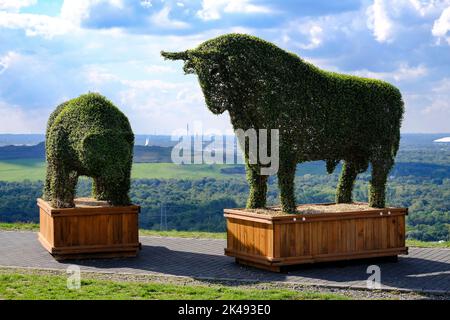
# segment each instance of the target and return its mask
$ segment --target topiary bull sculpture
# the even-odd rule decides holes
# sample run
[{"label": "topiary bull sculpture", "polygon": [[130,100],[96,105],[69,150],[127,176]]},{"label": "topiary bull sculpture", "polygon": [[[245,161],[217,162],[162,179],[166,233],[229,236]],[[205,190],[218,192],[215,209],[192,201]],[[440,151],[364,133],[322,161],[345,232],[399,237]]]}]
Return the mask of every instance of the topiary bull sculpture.
[{"label": "topiary bull sculpture", "polygon": [[[295,212],[294,179],[297,162],[325,160],[328,172],[332,173],[338,163],[344,160],[336,195],[336,203],[351,203],[352,191],[357,174],[366,171],[370,163],[372,167],[372,176],[369,189],[369,206],[381,208],[385,206],[385,188],[387,177],[399,147],[400,129],[404,108],[401,94],[397,88],[386,82],[324,71],[303,60],[296,55],[285,51],[270,43],[252,36],[241,34],[228,34],[204,42],[195,49],[176,53],[162,52],[162,56],[171,60],[183,60],[185,74],[197,74],[208,108],[216,115],[228,110],[234,129],[279,129],[279,162],[278,179],[282,209],[286,212]],[[247,177],[250,184],[250,193],[247,204],[247,208],[260,208],[266,206],[267,176],[260,174],[261,163],[252,164],[248,163],[248,150],[245,150]]]},{"label": "topiary bull sculpture", "polygon": [[130,205],[130,200],[128,194],[130,186],[130,176],[133,154],[134,136],[127,117],[115,106],[103,96],[94,93],[90,93],[60,104],[51,115],[48,121],[46,136],[46,149],[47,171],[44,193],[44,199],[51,202],[52,206],[56,208],[74,207],[74,198],[79,175],[93,177],[93,196],[99,200],[105,200],[114,205]]}]

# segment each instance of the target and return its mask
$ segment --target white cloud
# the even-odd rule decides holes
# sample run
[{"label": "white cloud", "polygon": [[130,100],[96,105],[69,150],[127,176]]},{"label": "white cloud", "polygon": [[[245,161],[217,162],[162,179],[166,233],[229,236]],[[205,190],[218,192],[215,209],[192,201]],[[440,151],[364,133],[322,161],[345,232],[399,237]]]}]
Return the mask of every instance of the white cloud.
[{"label": "white cloud", "polygon": [[322,44],[323,30],[321,26],[317,25],[313,25],[307,29],[304,33],[306,33],[307,34],[309,38],[309,42],[306,44],[298,44],[301,49],[309,50],[314,49],[318,47]]},{"label": "white cloud", "polygon": [[38,133],[44,131],[45,125],[48,115],[43,113],[42,111],[27,111],[23,108],[18,106],[10,105],[0,100],[0,133]]},{"label": "white cloud", "polygon": [[385,1],[381,0],[374,0],[373,5],[369,6],[367,10],[368,20],[368,25],[369,29],[373,30],[373,33],[377,41],[382,42],[387,42],[392,41],[393,23],[388,15]]},{"label": "white cloud", "polygon": [[0,10],[6,10],[11,11],[18,12],[21,8],[26,7],[33,5],[37,3],[37,0],[0,0]]},{"label": "white cloud", "polygon": [[[291,20],[286,23],[276,28],[270,29],[269,39],[279,44],[283,48],[294,51],[298,49],[314,51],[314,49],[326,47],[327,44],[345,41],[345,45],[348,45],[359,32],[366,34],[366,21],[363,10],[356,12],[347,12],[334,15],[329,15],[317,17],[310,17]],[[300,56],[304,56],[304,52],[300,52]],[[337,55],[333,55],[334,60]]]},{"label": "white cloud", "polygon": [[[434,92],[429,96],[432,97],[432,102],[425,108],[422,111],[423,114],[439,114],[443,116],[443,119],[450,119],[450,78],[445,78],[435,83],[432,90]],[[450,122],[448,125],[450,129]]]},{"label": "white cloud", "polygon": [[425,16],[436,11],[440,9],[441,5],[445,5],[445,3],[448,3],[448,0],[438,0],[440,1],[433,0],[429,1],[413,0],[409,0],[409,4],[422,16]]},{"label": "white cloud", "polygon": [[186,123],[192,123],[199,120],[207,130],[212,129],[226,130],[231,128],[228,115],[224,114],[219,117],[210,113],[205,104],[202,92],[195,79],[189,79],[192,80],[181,83],[172,83],[168,84],[160,82],[142,82],[131,81],[127,83],[131,86],[119,92],[119,102],[121,107],[126,109],[126,113],[132,124],[135,132],[140,132],[147,133],[152,132],[165,133],[169,134],[175,130],[182,128],[186,128]]},{"label": "white cloud", "polygon": [[[229,127],[229,119],[226,113],[218,117],[207,110],[196,76],[183,76],[182,62],[164,62],[159,50],[178,51],[193,48],[204,41],[221,34],[236,31],[252,34],[274,42],[327,70],[383,79],[395,83],[402,91],[408,112],[403,129],[409,131],[449,131],[449,104],[450,80],[438,82],[448,74],[449,59],[445,55],[447,47],[433,45],[436,35],[432,31],[434,23],[444,16],[443,1],[395,0],[383,2],[386,16],[393,25],[384,35],[386,40],[395,42],[388,46],[378,43],[373,33],[367,29],[366,5],[355,11],[315,16],[302,17],[302,11],[298,8],[298,18],[285,20],[283,15],[273,24],[249,27],[237,27],[233,20],[226,22],[227,27],[220,29],[221,22],[214,23],[218,29],[210,28],[211,24],[200,21],[192,22],[189,35],[184,31],[160,35],[165,19],[160,20],[161,28],[149,29],[151,14],[160,13],[161,7],[142,8],[137,1],[124,11],[127,19],[141,19],[135,24],[126,23],[102,28],[103,20],[94,15],[94,10],[104,6],[97,6],[100,0],[86,1],[67,1],[59,17],[45,17],[46,21],[41,29],[35,28],[36,13],[28,22],[27,14],[12,10],[7,12],[21,17],[19,22],[3,22],[4,12],[0,18],[0,28],[21,28],[31,35],[65,34],[56,27],[57,33],[50,28],[55,19],[71,27],[64,37],[58,37],[51,42],[40,39],[27,39],[24,34],[0,29],[4,41],[0,55],[0,101],[5,101],[1,107],[0,116],[11,115],[8,121],[0,118],[0,131],[26,132],[44,130],[48,107],[53,107],[65,97],[72,98],[89,90],[100,92],[116,103],[129,117],[136,132],[169,132],[178,127],[185,127],[186,122],[201,120],[210,127]],[[217,19],[230,17],[229,11],[255,12],[255,8],[244,6],[261,4],[255,0],[229,6],[222,4],[217,7]],[[196,15],[196,8],[185,14],[189,2],[185,1],[185,8],[176,8],[176,0],[163,2],[172,9],[164,12],[163,18],[185,20],[177,15]],[[104,14],[122,14],[109,5]],[[88,29],[81,29],[85,22],[90,21]],[[128,2],[115,1],[115,7]],[[410,97],[414,94],[421,96],[416,100]],[[143,28],[135,33],[136,24]],[[449,35],[448,31],[441,38]]]},{"label": "white cloud", "polygon": [[47,38],[51,38],[58,35],[62,35],[74,30],[74,26],[66,20],[56,17],[52,17],[44,15],[13,13],[0,11],[0,28],[17,29],[24,29],[27,36],[43,36]]},{"label": "white cloud", "polygon": [[119,77],[109,72],[104,68],[103,68],[96,66],[89,66],[85,68],[84,73],[87,81],[91,84],[98,85],[102,85],[109,82],[118,81]]},{"label": "white cloud", "polygon": [[158,12],[153,15],[152,15],[150,19],[153,24],[159,27],[170,29],[185,29],[190,27],[190,26],[187,22],[171,19],[169,16],[171,9],[169,6],[166,6]]},{"label": "white cloud", "polygon": [[386,81],[393,80],[397,82],[414,80],[422,77],[428,74],[428,70],[425,65],[420,65],[413,67],[410,66],[406,63],[401,63],[398,68],[390,72],[375,72],[367,70],[360,70],[352,72],[351,73],[358,76],[364,77],[381,79]]},{"label": "white cloud", "polygon": [[166,91],[178,88],[179,86],[180,85],[172,82],[159,80],[121,80],[122,84],[123,84],[131,89],[136,90],[159,90]]},{"label": "white cloud", "polygon": [[227,5],[224,8],[224,12],[231,13],[271,13],[272,11],[271,9],[265,6],[252,4],[250,0],[229,0]]},{"label": "white cloud", "polygon": [[409,91],[404,92],[404,97],[406,108],[405,124],[404,125],[405,131],[424,132],[436,132],[434,133],[450,132],[450,122],[447,120],[450,119],[450,78],[444,78],[440,80],[429,82],[429,89],[426,89],[421,92],[416,90],[408,92]]},{"label": "white cloud", "polygon": [[150,65],[145,67],[145,70],[150,73],[173,73],[177,71],[173,68],[169,66],[157,65]]},{"label": "white cloud", "polygon": [[[442,11],[450,6],[450,0],[431,0],[427,1],[415,0],[375,0],[367,9],[366,13],[368,18],[367,23],[368,28],[372,31],[376,40],[380,42],[391,42],[403,31],[408,30],[412,32],[421,27],[431,25],[435,18],[440,15]],[[437,33],[444,28],[437,26]]]},{"label": "white cloud", "polygon": [[99,4],[104,3],[108,4],[118,9],[123,9],[124,5],[123,0],[64,0],[61,8],[60,17],[63,19],[70,21],[76,25],[80,25],[83,20],[89,18],[90,11],[92,7]]},{"label": "white cloud", "polygon": [[151,0],[141,0],[140,3],[141,6],[145,8],[149,8],[153,6],[153,4]]},{"label": "white cloud", "polygon": [[20,55],[12,50],[5,55],[1,57],[0,58],[0,75],[4,72],[9,68],[11,64],[18,60],[20,57]]},{"label": "white cloud", "polygon": [[76,25],[80,25],[81,21],[89,17],[89,11],[91,7],[95,4],[100,2],[100,0],[64,0],[61,9],[60,16],[64,19],[70,21]]},{"label": "white cloud", "polygon": [[221,18],[223,12],[228,13],[243,13],[247,14],[256,13],[270,13],[274,11],[268,7],[251,3],[251,0],[202,0],[202,9],[197,12],[197,15],[203,20],[217,20]]},{"label": "white cloud", "polygon": [[434,99],[431,104],[423,109],[422,109],[421,113],[425,115],[435,114],[439,114],[442,117],[448,118],[450,115],[450,105],[448,101],[450,101],[447,99]]},{"label": "white cloud", "polygon": [[450,36],[448,36],[448,32],[450,31],[450,7],[447,7],[442,13],[439,18],[435,21],[433,26],[432,33],[435,36],[439,38],[445,38],[448,43],[450,44]]},{"label": "white cloud", "polygon": [[445,94],[450,95],[450,78],[443,78],[443,79],[433,86],[433,92],[437,93],[438,94]]}]

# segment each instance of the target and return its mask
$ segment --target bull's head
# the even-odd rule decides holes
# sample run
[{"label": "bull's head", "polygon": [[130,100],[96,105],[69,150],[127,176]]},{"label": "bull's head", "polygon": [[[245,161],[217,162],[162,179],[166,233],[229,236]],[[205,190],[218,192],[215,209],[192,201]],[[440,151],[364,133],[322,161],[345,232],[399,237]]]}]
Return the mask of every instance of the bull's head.
[{"label": "bull's head", "polygon": [[172,60],[183,60],[185,64],[183,68],[186,74],[197,74],[208,108],[215,114],[222,114],[230,105],[230,92],[228,82],[228,76],[222,59],[222,55],[216,51],[194,50],[189,50],[181,52],[166,52],[162,51],[161,54],[165,59]]}]

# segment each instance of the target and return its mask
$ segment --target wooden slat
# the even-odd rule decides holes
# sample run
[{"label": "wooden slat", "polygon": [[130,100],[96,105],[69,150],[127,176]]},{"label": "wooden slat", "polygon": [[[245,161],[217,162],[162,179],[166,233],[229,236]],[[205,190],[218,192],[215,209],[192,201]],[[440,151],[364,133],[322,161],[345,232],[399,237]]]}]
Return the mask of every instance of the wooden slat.
[{"label": "wooden slat", "polygon": [[381,230],[380,234],[381,242],[381,248],[385,249],[388,248],[388,240],[389,242],[388,235],[388,217],[387,217],[380,219],[381,221]]},{"label": "wooden slat", "polygon": [[267,239],[268,239],[267,235],[268,231],[266,226],[260,225],[259,238],[259,251],[260,255],[266,256],[270,255],[269,254],[267,250]]},{"label": "wooden slat", "polygon": [[230,248],[235,249],[234,246],[234,236],[233,223],[231,219],[227,219],[226,221],[227,233],[227,247]]},{"label": "wooden slat", "polygon": [[365,226],[364,220],[360,219],[361,220],[356,221],[356,230],[357,234],[356,247],[356,251],[363,251],[364,249],[364,245],[365,231],[364,224]]},{"label": "wooden slat", "polygon": [[320,242],[320,249],[319,254],[328,254],[328,244],[329,228],[330,224],[322,221],[318,223],[320,223],[320,226],[319,231],[321,235]]},{"label": "wooden slat", "polygon": [[398,222],[397,227],[398,227],[397,232],[398,239],[397,246],[405,246],[405,216],[403,216],[398,218]]},{"label": "wooden slat", "polygon": [[280,251],[282,239],[281,234],[281,225],[277,224],[278,225],[274,225],[273,232],[274,233],[273,237],[274,241],[272,245],[273,245],[273,253],[274,253],[273,257],[276,258],[281,257],[281,249]]},{"label": "wooden slat", "polygon": [[294,224],[292,225],[295,230],[295,237],[293,242],[291,239],[291,245],[292,249],[291,255],[294,256],[300,256],[304,255],[304,246],[303,248],[304,240],[304,233],[305,225],[307,224],[303,224],[297,223],[299,224]]},{"label": "wooden slat", "polygon": [[270,225],[267,229],[267,244],[266,242],[267,248],[267,255],[265,255],[269,258],[274,258],[275,256],[274,244],[275,240],[274,225]]}]

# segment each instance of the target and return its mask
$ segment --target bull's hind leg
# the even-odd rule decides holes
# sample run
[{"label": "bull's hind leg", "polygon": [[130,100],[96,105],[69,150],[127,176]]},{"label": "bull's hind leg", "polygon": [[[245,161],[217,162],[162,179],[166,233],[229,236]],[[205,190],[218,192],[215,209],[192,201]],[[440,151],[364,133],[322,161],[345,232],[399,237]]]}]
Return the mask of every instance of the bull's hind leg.
[{"label": "bull's hind leg", "polygon": [[246,165],[247,179],[249,183],[250,187],[249,197],[248,198],[246,208],[263,208],[266,206],[267,180],[268,176],[260,174],[260,167],[257,165],[251,165],[247,163]]},{"label": "bull's hind leg", "polygon": [[280,190],[280,194],[281,206],[283,211],[289,213],[296,213],[296,204],[294,190],[294,182],[296,167],[296,162],[292,161],[285,161],[280,163],[280,167],[278,173],[278,182]]},{"label": "bull's hind leg", "polygon": [[352,193],[354,185],[358,172],[357,168],[353,162],[345,161],[343,165],[339,181],[337,188],[336,197],[336,203],[352,203]]},{"label": "bull's hind leg", "polygon": [[372,176],[369,188],[369,206],[379,208],[385,208],[385,191],[387,178],[390,170],[394,162],[391,157],[386,156],[386,158],[382,159],[378,159],[372,162]]}]

